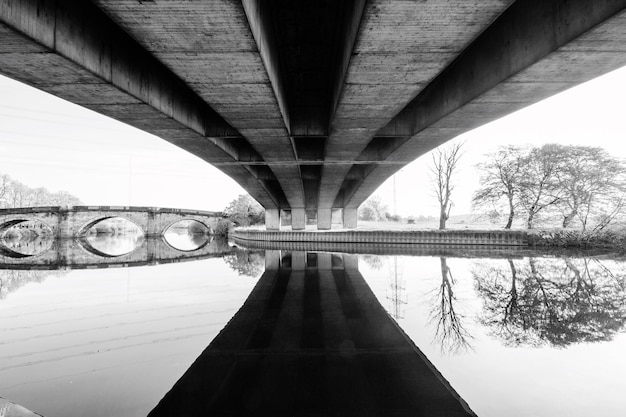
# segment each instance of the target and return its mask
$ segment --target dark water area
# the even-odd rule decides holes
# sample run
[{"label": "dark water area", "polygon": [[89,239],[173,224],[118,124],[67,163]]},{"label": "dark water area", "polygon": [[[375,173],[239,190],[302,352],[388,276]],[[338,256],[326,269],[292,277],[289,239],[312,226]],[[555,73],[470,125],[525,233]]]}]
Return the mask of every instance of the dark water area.
[{"label": "dark water area", "polygon": [[[619,255],[595,253],[560,254],[523,251],[453,251],[437,248],[415,250],[413,255],[383,248],[377,252],[353,247],[337,250],[248,249],[207,236],[177,232],[156,241],[137,236],[92,236],[77,244],[68,260],[84,264],[45,263],[59,243],[2,241],[0,271],[0,396],[46,417],[200,415],[382,415],[469,415],[468,408],[480,416],[624,416],[626,409],[626,260]],[[134,264],[146,247],[149,260]],[[95,267],[99,258],[105,267]]]}]

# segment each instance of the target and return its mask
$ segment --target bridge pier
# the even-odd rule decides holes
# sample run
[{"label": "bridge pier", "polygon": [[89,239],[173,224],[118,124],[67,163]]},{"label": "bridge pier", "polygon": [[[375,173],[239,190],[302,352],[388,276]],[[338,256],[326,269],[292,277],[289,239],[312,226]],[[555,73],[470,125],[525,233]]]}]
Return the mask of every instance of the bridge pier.
[{"label": "bridge pier", "polygon": [[280,230],[280,209],[266,209],[265,214],[265,224],[267,230]]},{"label": "bridge pier", "polygon": [[343,208],[343,227],[346,228],[356,228],[357,226],[357,219],[358,209],[356,208]]},{"label": "bridge pier", "polygon": [[64,239],[73,237],[72,228],[72,215],[69,211],[61,209],[58,213],[57,233],[56,234],[58,239]]},{"label": "bridge pier", "polygon": [[155,208],[150,208],[147,214],[147,219],[145,229],[145,237],[156,237],[160,236],[162,228],[157,219],[157,214]]},{"label": "bridge pier", "polygon": [[292,208],[291,213],[292,230],[304,230],[306,226],[306,213],[304,208]]},{"label": "bridge pier", "polygon": [[[317,230],[331,230],[334,217],[336,222],[339,220],[337,212],[334,216],[332,211],[339,211],[339,209],[325,208],[317,208]],[[267,230],[277,231],[281,229],[281,219],[284,219],[285,213],[281,213],[281,209],[266,209],[265,214],[265,225]],[[340,208],[342,228],[357,228],[358,209],[354,208]],[[304,208],[290,210],[291,218],[291,230],[305,230],[307,218],[305,209]]]},{"label": "bridge pier", "polygon": [[320,208],[317,212],[317,230],[330,230],[332,226],[332,209]]}]

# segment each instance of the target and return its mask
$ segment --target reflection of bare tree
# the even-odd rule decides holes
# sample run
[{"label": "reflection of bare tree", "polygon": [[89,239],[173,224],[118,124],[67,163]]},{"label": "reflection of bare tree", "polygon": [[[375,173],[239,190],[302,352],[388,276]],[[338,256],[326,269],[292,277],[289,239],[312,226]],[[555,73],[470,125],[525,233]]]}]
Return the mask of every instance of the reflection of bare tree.
[{"label": "reflection of bare tree", "polygon": [[67,274],[67,271],[39,271],[17,270],[0,270],[0,299],[5,298],[8,294],[17,290],[28,283],[33,282],[42,283],[48,276],[58,276]]},{"label": "reflection of bare tree", "polygon": [[252,251],[235,248],[229,253],[222,257],[228,266],[240,275],[254,277],[258,277],[263,272],[265,265],[264,251]]},{"label": "reflection of bare tree", "polygon": [[404,312],[402,306],[409,301],[402,295],[405,289],[404,285],[404,281],[402,277],[402,266],[400,269],[400,275],[398,272],[398,256],[393,256],[393,266],[392,271],[390,271],[389,283],[390,285],[388,290],[387,297],[391,302],[391,315],[394,319],[399,320],[404,318]]},{"label": "reflection of bare tree", "polygon": [[440,257],[442,282],[439,287],[435,292],[435,304],[431,311],[430,318],[430,323],[436,323],[436,330],[434,341],[440,345],[442,350],[454,354],[471,349],[471,345],[469,341],[472,337],[462,323],[462,317],[455,308],[456,297],[454,291],[455,282],[450,269],[447,264],[447,258]]},{"label": "reflection of bare tree", "polygon": [[511,346],[549,344],[555,346],[565,346],[576,343],[609,340],[626,326],[626,271],[620,266],[620,274],[616,274],[596,259],[541,259],[529,258],[527,263],[508,261],[508,268],[498,265],[482,265],[473,271],[477,292],[484,299],[483,311],[480,321],[491,329],[492,333]]}]

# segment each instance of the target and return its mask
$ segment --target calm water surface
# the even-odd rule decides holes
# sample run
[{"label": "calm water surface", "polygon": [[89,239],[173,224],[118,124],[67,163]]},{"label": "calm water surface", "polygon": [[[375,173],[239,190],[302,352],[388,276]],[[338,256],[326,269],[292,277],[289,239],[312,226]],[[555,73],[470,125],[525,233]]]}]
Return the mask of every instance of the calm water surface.
[{"label": "calm water surface", "polygon": [[[507,257],[501,254],[466,257],[358,255],[358,269],[380,303],[478,416],[622,416],[626,414],[626,334],[626,264],[623,258],[609,255],[597,256],[512,255]],[[266,252],[234,248],[215,258],[128,268],[37,270],[0,269],[0,396],[48,417],[123,416],[147,416],[241,307],[264,271]],[[113,257],[133,251],[144,242],[138,240],[97,237],[88,242],[99,251]],[[178,233],[166,242],[181,252],[191,252],[208,244],[205,238]],[[317,257],[292,251],[290,259],[302,259],[314,270]],[[289,251],[272,251],[271,257],[286,255]]]}]

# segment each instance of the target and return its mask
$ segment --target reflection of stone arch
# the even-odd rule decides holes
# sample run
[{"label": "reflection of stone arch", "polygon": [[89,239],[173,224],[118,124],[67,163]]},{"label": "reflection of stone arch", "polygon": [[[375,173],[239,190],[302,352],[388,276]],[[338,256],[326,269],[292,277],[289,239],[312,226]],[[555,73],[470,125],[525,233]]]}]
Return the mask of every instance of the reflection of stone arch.
[{"label": "reflection of stone arch", "polygon": [[51,227],[47,223],[36,217],[29,218],[27,217],[19,217],[8,220],[0,225],[0,238],[2,234],[12,227],[16,226],[22,223],[30,222],[38,224],[45,226],[48,232],[52,233],[53,231]]},{"label": "reflection of stone arch", "polygon": [[138,245],[128,252],[115,255],[109,254],[95,248],[89,242],[86,238],[81,238],[76,240],[80,243],[77,245],[83,250],[93,255],[98,256],[104,258],[118,258],[130,255],[140,250],[144,243]]},{"label": "reflection of stone arch", "polygon": [[135,225],[145,236],[146,230],[140,225],[135,221],[126,216],[122,215],[118,214],[101,217],[96,218],[98,219],[91,220],[86,223],[80,227],[75,235],[77,237],[84,237],[89,231],[92,228],[97,224],[103,221],[110,219],[119,218],[127,221]]},{"label": "reflection of stone arch", "polygon": [[0,236],[6,231],[12,227],[19,224],[32,220],[24,218],[26,219],[13,219],[1,224],[0,225]]},{"label": "reflection of stone arch", "polygon": [[171,228],[175,225],[181,222],[186,221],[194,221],[203,225],[206,229],[209,235],[214,233],[214,229],[210,226],[208,221],[204,219],[200,219],[195,217],[181,217],[171,221],[165,226],[161,232],[161,235],[163,235]]},{"label": "reflection of stone arch", "polygon": [[184,253],[189,253],[198,251],[210,244],[213,238],[209,238],[207,235],[207,239],[200,245],[196,248],[187,250],[178,248],[173,245],[169,242],[165,236],[165,232],[160,238],[164,245],[165,245],[170,249],[177,252]]},{"label": "reflection of stone arch", "polygon": [[2,240],[0,240],[0,254],[9,258],[19,259],[28,257],[32,257],[36,255],[29,255],[18,252],[13,250],[9,248],[4,244]]}]

